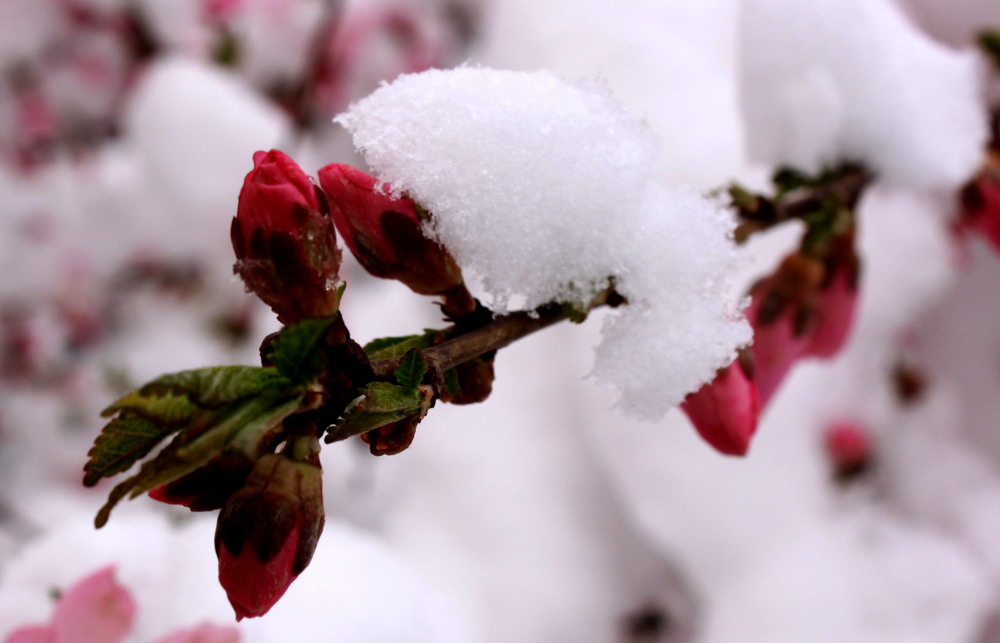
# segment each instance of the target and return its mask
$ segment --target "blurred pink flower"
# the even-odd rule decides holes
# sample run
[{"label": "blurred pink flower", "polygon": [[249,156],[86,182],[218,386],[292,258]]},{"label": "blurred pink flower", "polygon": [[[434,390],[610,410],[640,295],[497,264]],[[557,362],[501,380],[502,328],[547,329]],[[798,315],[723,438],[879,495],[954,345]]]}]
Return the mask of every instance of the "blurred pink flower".
[{"label": "blurred pink flower", "polygon": [[114,580],[114,566],[107,566],[81,580],[63,594],[58,603],[50,624],[46,626],[29,626],[15,631],[7,638],[7,643],[29,643],[33,642],[58,643],[118,643],[128,634],[135,620],[136,604],[129,592]]},{"label": "blurred pink flower", "polygon": [[240,632],[233,626],[217,626],[210,623],[202,623],[201,625],[191,628],[176,631],[158,640],[157,643],[238,643],[241,639]]}]

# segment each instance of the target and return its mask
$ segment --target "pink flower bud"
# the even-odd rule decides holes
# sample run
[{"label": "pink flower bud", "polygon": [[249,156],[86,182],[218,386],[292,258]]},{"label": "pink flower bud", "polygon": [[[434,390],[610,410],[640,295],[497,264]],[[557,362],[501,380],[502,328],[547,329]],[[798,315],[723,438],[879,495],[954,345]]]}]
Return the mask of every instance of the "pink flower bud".
[{"label": "pink flower bud", "polygon": [[4,643],[52,643],[55,641],[54,634],[50,626],[34,625],[19,628],[9,633]]},{"label": "pink flower bud", "polygon": [[809,355],[821,358],[830,358],[836,355],[844,346],[852,328],[857,305],[858,291],[859,261],[853,250],[853,242],[848,253],[833,259],[832,266],[828,264],[826,281],[819,293],[817,307],[817,322],[809,348]]},{"label": "pink flower bud", "polygon": [[244,281],[247,288],[272,308],[284,324],[307,318],[335,315],[339,307],[338,272],[341,260],[334,227],[322,194],[295,162],[278,150],[254,154],[254,168],[246,177],[239,198],[237,213],[231,228],[232,243],[237,259],[234,270]]},{"label": "pink flower bud", "polygon": [[763,408],[780,385],[792,365],[809,351],[816,323],[815,313],[817,290],[823,274],[823,267],[819,262],[796,252],[785,258],[775,273],[755,284],[750,293],[752,300],[746,316],[754,330],[754,339],[751,349],[753,356],[755,380],[757,385],[760,404]]},{"label": "pink flower bud", "polygon": [[985,169],[962,190],[961,201],[962,211],[960,225],[962,229],[977,233],[987,240],[996,251],[1000,252],[1000,157],[996,161],[996,173],[991,172],[989,168]]},{"label": "pink flower bud", "polygon": [[295,461],[286,455],[268,454],[257,461],[243,488],[231,496],[220,513],[217,525],[215,544],[219,562],[219,579],[235,611],[237,619],[260,616],[268,612],[310,561],[324,524],[322,493],[322,472],[318,464]]},{"label": "pink flower bud", "polygon": [[329,201],[331,212],[337,228],[349,249],[366,270],[377,277],[397,279],[419,294],[434,295],[446,293],[462,284],[461,271],[447,250],[425,236],[422,230],[422,212],[412,200],[404,197],[396,199],[377,191],[375,178],[348,165],[330,164],[318,171],[319,181]]},{"label": "pink flower bud", "polygon": [[861,424],[851,421],[842,421],[834,423],[827,427],[824,437],[825,450],[833,468],[834,474],[838,480],[846,481],[856,477],[868,470],[873,458],[873,446],[869,432]]},{"label": "pink flower bud", "polygon": [[688,395],[680,407],[687,415],[702,438],[723,454],[741,456],[747,453],[751,439],[756,431],[760,408],[757,388],[753,378],[749,355],[745,351],[736,361],[718,372],[714,380],[704,385],[696,392]]}]

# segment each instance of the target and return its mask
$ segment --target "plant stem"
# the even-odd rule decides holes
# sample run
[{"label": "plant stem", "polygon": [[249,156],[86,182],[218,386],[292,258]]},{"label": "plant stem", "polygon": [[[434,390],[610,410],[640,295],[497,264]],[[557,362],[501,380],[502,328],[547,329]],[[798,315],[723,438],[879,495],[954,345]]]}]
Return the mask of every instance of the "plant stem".
[{"label": "plant stem", "polygon": [[770,228],[792,219],[799,219],[822,208],[828,200],[835,199],[848,209],[853,210],[865,189],[873,178],[870,173],[862,169],[855,169],[843,173],[833,181],[814,188],[797,190],[785,198],[774,200],[759,197],[755,198],[759,207],[767,206],[770,210],[765,217],[758,217],[756,211],[748,211],[734,204],[742,220],[735,230],[734,236],[736,243],[744,243],[753,234]]},{"label": "plant stem", "polygon": [[[571,311],[559,304],[548,304],[534,311],[514,313],[498,317],[488,324],[424,350],[423,355],[429,366],[441,373],[486,353],[497,350],[531,334],[568,318]],[[377,379],[390,377],[397,370],[402,358],[372,360],[371,365]],[[608,289],[591,302],[588,311],[606,305],[613,307],[623,304],[625,300],[612,289]]]}]

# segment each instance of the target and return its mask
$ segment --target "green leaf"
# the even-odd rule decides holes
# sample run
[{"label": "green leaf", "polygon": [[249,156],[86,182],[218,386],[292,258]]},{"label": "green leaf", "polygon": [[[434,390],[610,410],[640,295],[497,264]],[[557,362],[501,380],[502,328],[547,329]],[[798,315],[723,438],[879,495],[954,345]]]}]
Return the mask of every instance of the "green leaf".
[{"label": "green leaf", "polygon": [[271,344],[269,358],[280,373],[296,384],[309,384],[320,375],[323,365],[323,345],[330,327],[337,319],[336,318],[309,319],[284,327]]},{"label": "green leaf", "polygon": [[327,434],[326,442],[331,442],[360,434],[425,411],[429,402],[424,391],[415,387],[406,387],[385,382],[373,382],[362,390],[363,397],[354,405],[349,407],[345,415]]},{"label": "green leaf", "polygon": [[428,368],[427,363],[419,349],[411,349],[404,356],[398,368],[395,373],[395,377],[400,386],[409,389],[416,389],[420,384]]},{"label": "green leaf", "polygon": [[417,335],[377,338],[365,345],[364,349],[370,360],[399,358],[414,348],[421,349],[428,348],[433,345],[436,339],[442,332],[434,329],[427,329],[423,334]]},{"label": "green leaf", "polygon": [[156,420],[169,421],[173,418],[183,418],[185,403],[190,403],[189,414],[197,408],[210,408],[222,406],[272,387],[291,384],[276,369],[247,366],[223,366],[190,370],[161,376],[120,399],[102,412],[105,417],[119,411],[128,409]]},{"label": "green leaf", "polygon": [[125,471],[170,435],[192,425],[201,425],[215,417],[215,411],[270,390],[289,391],[293,385],[273,368],[238,366],[225,366],[186,371],[165,375],[126,395],[103,411],[104,416],[120,415],[102,429],[88,455],[89,459],[84,468],[84,486],[93,486],[101,479]]},{"label": "green leaf", "polygon": [[195,422],[182,431],[152,459],[144,463],[137,473],[113,488],[106,503],[97,514],[94,524],[100,529],[107,521],[111,511],[118,502],[127,496],[134,498],[156,487],[174,480],[200,467],[233,442],[257,443],[300,407],[303,395],[296,395],[290,398],[279,390],[270,390],[260,395],[243,399],[219,410],[199,412]]},{"label": "green leaf", "polygon": [[101,478],[114,475],[127,469],[134,463],[145,456],[163,439],[181,428],[177,426],[161,425],[146,418],[130,413],[123,413],[121,417],[112,420],[101,432],[89,453],[90,459],[85,468],[84,486],[94,486]]}]

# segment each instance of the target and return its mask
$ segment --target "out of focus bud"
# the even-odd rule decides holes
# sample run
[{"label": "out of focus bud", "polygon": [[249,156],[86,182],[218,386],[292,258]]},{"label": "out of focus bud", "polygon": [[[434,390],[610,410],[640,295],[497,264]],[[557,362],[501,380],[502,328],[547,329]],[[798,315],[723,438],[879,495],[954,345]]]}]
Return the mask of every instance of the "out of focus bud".
[{"label": "out of focus bud", "polygon": [[775,273],[755,284],[750,293],[752,300],[746,316],[754,330],[754,340],[751,348],[753,356],[755,378],[761,407],[765,406],[784,378],[791,366],[809,350],[816,326],[817,293],[824,274],[823,264],[798,252],[785,258]]},{"label": "out of focus bud", "polygon": [[153,489],[148,494],[150,498],[168,504],[182,505],[193,511],[210,511],[222,508],[230,496],[242,487],[254,463],[248,454],[238,449],[229,449],[220,453],[203,466],[171,482]]},{"label": "out of focus bud", "polygon": [[752,359],[750,352],[744,349],[733,363],[719,371],[714,379],[695,392],[688,395],[680,407],[687,415],[702,438],[723,454],[741,456],[747,453],[751,439],[756,431],[760,409],[757,387],[754,381]]},{"label": "out of focus bud", "polygon": [[959,224],[961,229],[975,232],[987,240],[993,247],[995,251],[1000,252],[1000,152],[994,152],[984,168],[961,192],[961,218]]},{"label": "out of focus bud", "polygon": [[839,481],[846,482],[856,478],[869,470],[873,459],[873,448],[871,438],[867,430],[861,425],[855,422],[837,422],[827,427],[824,437],[824,446],[832,467],[835,478]]},{"label": "out of focus bud", "polygon": [[254,154],[254,168],[246,177],[239,198],[238,210],[231,227],[232,244],[237,258],[234,270],[244,281],[248,290],[254,293],[277,313],[280,321],[287,324],[303,319],[330,316],[338,311],[340,297],[338,272],[341,260],[340,251],[336,244],[336,233],[321,192],[294,161],[278,150]]},{"label": "out of focus bud", "polygon": [[309,462],[298,461],[285,454],[267,454],[257,461],[243,488],[231,496],[220,513],[217,526],[215,542],[219,563],[219,579],[235,611],[237,619],[260,616],[268,612],[310,561],[324,524],[322,492],[322,472],[318,462],[317,450],[308,455]]},{"label": "out of focus bud", "polygon": [[378,191],[375,178],[348,165],[330,164],[320,170],[318,174],[320,184],[327,196],[334,221],[347,246],[365,269],[377,277],[400,280],[416,293],[428,295],[439,295],[460,287],[463,281],[461,271],[447,250],[423,234],[421,213],[416,204],[409,198],[394,198]]},{"label": "out of focus bud", "polygon": [[826,263],[826,276],[818,294],[817,308],[818,318],[809,349],[809,355],[821,358],[831,358],[841,350],[846,342],[853,324],[858,298],[858,282],[860,270],[860,262],[853,248],[853,239],[845,238]]}]

